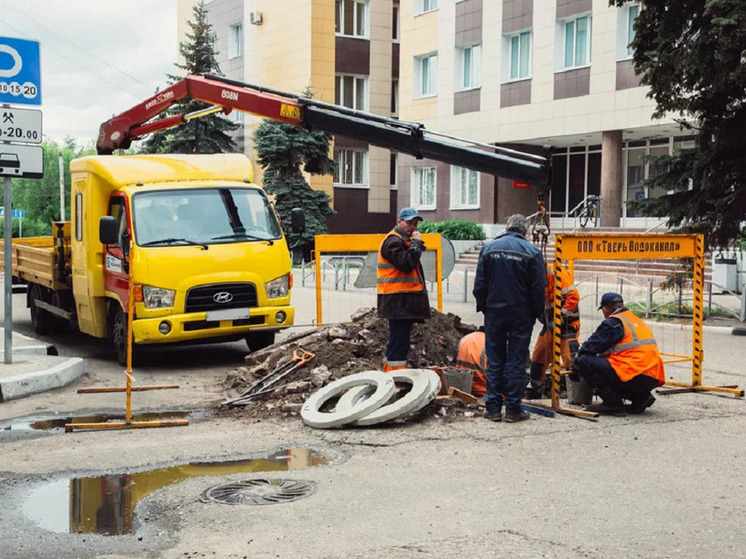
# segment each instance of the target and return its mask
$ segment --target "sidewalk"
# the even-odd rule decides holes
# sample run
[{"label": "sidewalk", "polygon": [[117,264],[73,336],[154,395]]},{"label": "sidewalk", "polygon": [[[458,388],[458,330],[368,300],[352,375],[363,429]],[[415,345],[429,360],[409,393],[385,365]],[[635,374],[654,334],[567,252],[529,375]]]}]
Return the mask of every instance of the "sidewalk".
[{"label": "sidewalk", "polygon": [[61,357],[56,355],[56,348],[42,343],[34,339],[15,332],[12,333],[12,356],[11,363],[5,363],[4,347],[5,333],[4,328],[0,328],[0,337],[2,341],[0,345],[0,354],[2,358],[0,365],[0,402],[18,398],[64,386],[81,376],[85,371],[85,364],[82,358]]}]

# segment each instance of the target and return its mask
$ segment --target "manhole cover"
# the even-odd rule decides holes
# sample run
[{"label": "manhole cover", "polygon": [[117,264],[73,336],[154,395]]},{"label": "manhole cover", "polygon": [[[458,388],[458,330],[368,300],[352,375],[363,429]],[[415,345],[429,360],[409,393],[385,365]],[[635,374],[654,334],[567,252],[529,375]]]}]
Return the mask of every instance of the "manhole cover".
[{"label": "manhole cover", "polygon": [[203,501],[234,505],[264,505],[291,502],[313,494],[316,490],[316,483],[309,481],[285,479],[253,479],[228,483],[215,486],[205,491],[202,496]]}]

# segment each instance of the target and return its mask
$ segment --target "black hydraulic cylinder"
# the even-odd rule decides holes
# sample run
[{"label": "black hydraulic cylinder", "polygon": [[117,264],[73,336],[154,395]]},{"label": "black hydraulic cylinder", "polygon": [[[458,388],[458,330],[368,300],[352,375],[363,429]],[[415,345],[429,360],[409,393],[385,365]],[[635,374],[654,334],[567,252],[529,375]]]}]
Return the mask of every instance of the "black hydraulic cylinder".
[{"label": "black hydraulic cylinder", "polygon": [[307,128],[322,130],[329,133],[342,135],[364,141],[370,144],[411,155],[417,158],[427,158],[501,177],[535,185],[542,189],[549,188],[549,166],[545,163],[530,161],[467,146],[458,145],[424,137],[423,130],[414,130],[410,127],[390,125],[336,112],[307,104],[303,109],[303,119]]}]

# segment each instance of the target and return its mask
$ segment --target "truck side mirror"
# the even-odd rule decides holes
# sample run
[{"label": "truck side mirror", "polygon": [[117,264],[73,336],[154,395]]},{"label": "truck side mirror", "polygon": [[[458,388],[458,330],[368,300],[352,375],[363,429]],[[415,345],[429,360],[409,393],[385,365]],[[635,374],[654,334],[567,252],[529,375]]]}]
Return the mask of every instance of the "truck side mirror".
[{"label": "truck side mirror", "polygon": [[100,218],[99,229],[99,238],[101,243],[106,245],[119,243],[119,226],[115,217],[109,216],[104,216]]},{"label": "truck side mirror", "polygon": [[303,208],[293,208],[291,211],[291,228],[293,233],[297,234],[302,233],[305,229],[306,222],[305,219],[305,214]]}]

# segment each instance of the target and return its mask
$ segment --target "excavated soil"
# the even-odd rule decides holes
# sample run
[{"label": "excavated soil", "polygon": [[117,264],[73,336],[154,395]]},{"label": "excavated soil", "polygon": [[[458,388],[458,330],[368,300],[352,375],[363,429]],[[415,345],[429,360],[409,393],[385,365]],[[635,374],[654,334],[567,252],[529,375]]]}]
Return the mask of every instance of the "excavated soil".
[{"label": "excavated soil", "polygon": [[[237,417],[260,419],[272,417],[295,417],[306,400],[316,390],[332,381],[357,372],[381,369],[388,337],[388,321],[378,317],[375,309],[360,309],[348,323],[324,327],[292,336],[283,342],[253,353],[246,357],[246,365],[228,373],[223,383],[226,399],[235,398],[279,366],[293,358],[294,353],[309,352],[315,356],[309,361],[274,385],[275,391],[252,399],[246,404],[221,406],[220,413]],[[422,368],[436,366],[446,367],[453,366],[459,341],[463,336],[476,330],[475,326],[462,323],[460,317],[450,313],[446,314],[431,309],[432,318],[423,323],[414,325],[408,361],[410,368]],[[442,399],[422,411],[425,415],[439,413],[441,417],[456,416],[448,409],[469,407],[459,400]]]}]

